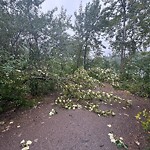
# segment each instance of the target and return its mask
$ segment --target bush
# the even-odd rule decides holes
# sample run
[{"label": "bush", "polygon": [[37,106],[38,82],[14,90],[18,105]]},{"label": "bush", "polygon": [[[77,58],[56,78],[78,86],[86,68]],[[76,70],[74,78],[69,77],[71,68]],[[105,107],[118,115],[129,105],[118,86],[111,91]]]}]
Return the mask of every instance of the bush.
[{"label": "bush", "polygon": [[4,70],[7,68],[2,68],[0,74],[1,74],[0,87],[0,107],[3,108],[3,107],[11,104],[12,105],[20,105],[25,99],[26,94],[28,91],[27,85],[23,82],[26,80],[26,76],[23,71],[12,68],[13,69],[8,71]]},{"label": "bush", "polygon": [[127,89],[131,92],[140,96],[149,97],[150,97],[150,64],[150,52],[141,52],[132,57],[128,63],[126,64],[125,71],[125,75],[124,73],[123,78],[121,86],[123,89]]},{"label": "bush", "polygon": [[48,72],[47,68],[41,69],[35,69],[37,68],[33,69],[31,73],[30,74],[29,80],[28,81],[28,85],[30,90],[30,94],[33,96],[35,96],[44,95],[49,93],[54,90],[55,90],[59,77],[59,75],[57,74],[52,73]]},{"label": "bush", "polygon": [[138,83],[133,83],[128,85],[130,85],[129,88],[128,88],[130,92],[138,95],[142,97],[149,97],[150,95],[150,83],[148,82],[149,83],[140,82]]}]

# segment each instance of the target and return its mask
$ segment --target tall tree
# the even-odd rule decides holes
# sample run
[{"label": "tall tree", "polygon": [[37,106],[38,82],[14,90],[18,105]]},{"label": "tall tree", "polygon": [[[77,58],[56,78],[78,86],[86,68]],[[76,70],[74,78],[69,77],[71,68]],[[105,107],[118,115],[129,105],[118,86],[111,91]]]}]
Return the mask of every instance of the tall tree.
[{"label": "tall tree", "polygon": [[111,44],[114,51],[119,53],[121,58],[121,71],[125,70],[124,69],[125,62],[128,56],[133,54],[140,49],[140,50],[144,47],[148,47],[149,43],[149,35],[150,31],[148,26],[146,25],[149,25],[149,14],[150,8],[148,7],[150,3],[149,1],[135,0],[113,0],[111,1],[103,0],[105,7],[102,12],[103,17],[105,26],[105,32]]},{"label": "tall tree", "polygon": [[[33,46],[34,48],[37,53],[38,49],[38,34],[40,31],[42,27],[40,26],[40,22],[42,23],[41,17],[40,17],[38,13],[39,13],[38,9],[41,4],[42,4],[43,0],[32,0],[34,1],[26,0],[20,0],[18,1],[5,1],[2,3],[0,3],[0,7],[2,7],[0,15],[1,19],[0,26],[1,33],[3,38],[0,38],[1,43],[1,49],[3,49],[12,56],[16,57],[15,58],[19,57],[20,51],[24,46],[28,48],[30,55],[31,53],[31,51],[33,51]],[[34,43],[34,47],[33,45],[33,41]],[[31,46],[32,44],[32,48]]]},{"label": "tall tree", "polygon": [[[101,37],[101,32],[98,27],[97,24],[101,19],[101,6],[99,0],[93,0],[93,2],[91,3],[87,3],[85,8],[83,11],[82,5],[83,4],[81,4],[78,12],[75,12],[75,23],[74,28],[75,34],[75,38],[78,42],[78,50],[77,66],[82,65],[83,65],[85,69],[87,65],[88,55],[89,55],[91,51],[100,51],[101,53],[101,49],[102,45],[104,47],[102,44]],[[79,64],[79,61],[80,63],[83,59],[82,64]]]}]

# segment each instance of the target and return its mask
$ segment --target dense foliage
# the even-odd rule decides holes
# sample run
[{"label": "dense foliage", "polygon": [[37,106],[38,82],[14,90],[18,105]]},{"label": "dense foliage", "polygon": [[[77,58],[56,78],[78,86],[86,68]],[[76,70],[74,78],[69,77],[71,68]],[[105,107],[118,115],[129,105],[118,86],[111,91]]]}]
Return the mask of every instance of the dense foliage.
[{"label": "dense foliage", "polygon": [[[51,90],[58,90],[61,86],[62,94],[61,100],[66,100],[72,108],[73,101],[70,101],[71,98],[81,100],[100,99],[104,101],[111,100],[120,100],[120,98],[108,93],[98,91],[94,92],[92,89],[98,85],[103,87],[103,82],[107,82],[117,88],[121,88],[126,89],[141,96],[150,97],[150,52],[139,52],[139,50],[143,51],[150,45],[149,40],[149,12],[149,2],[137,0],[130,1],[126,0],[123,6],[118,0],[110,1],[103,1],[106,2],[105,8],[101,7],[101,1],[97,0],[93,0],[91,3],[87,3],[84,9],[81,3],[78,11],[75,14],[75,23],[71,23],[71,17],[67,15],[67,11],[62,8],[58,14],[57,8],[51,10],[46,13],[42,13],[40,8],[44,0],[15,0],[11,1],[1,0],[0,3],[0,111],[3,111],[6,107],[13,106],[18,106],[26,104],[26,100],[30,96],[36,96],[48,94]],[[105,47],[102,38],[106,38],[113,48],[113,56],[104,57],[102,54]],[[87,107],[93,107],[92,102],[88,102]],[[74,36],[69,34],[68,30],[73,30]],[[97,106],[95,106],[97,112]]]},{"label": "dense foliage", "polygon": [[[150,52],[141,52],[143,53],[138,53],[130,59],[130,61],[126,64],[124,77],[122,85],[122,87],[130,90],[131,92],[141,96],[150,97]],[[130,84],[131,83],[133,84]]]},{"label": "dense foliage", "polygon": [[[116,114],[111,110],[103,111],[99,109],[99,104],[98,106],[97,101],[100,102],[105,102],[109,103],[114,102],[124,103],[126,106],[130,106],[132,105],[132,101],[130,100],[126,100],[114,95],[111,93],[107,93],[102,91],[100,87],[103,86],[100,81],[89,76],[88,72],[82,68],[79,68],[79,69],[75,71],[73,75],[69,75],[63,82],[61,85],[61,92],[62,90],[61,96],[56,99],[55,104],[59,104],[63,107],[67,109],[75,109],[81,107],[85,107],[85,108],[98,114],[98,115],[102,115],[105,116],[110,115],[114,116]],[[100,88],[99,91],[97,91],[95,90],[99,88]],[[95,103],[93,103],[93,100],[95,100]]]},{"label": "dense foliage", "polygon": [[90,68],[88,71],[90,76],[92,76],[92,77],[97,79],[102,82],[110,83],[113,87],[119,87],[119,79],[120,81],[119,76],[113,69],[109,68],[105,69],[99,68]]}]

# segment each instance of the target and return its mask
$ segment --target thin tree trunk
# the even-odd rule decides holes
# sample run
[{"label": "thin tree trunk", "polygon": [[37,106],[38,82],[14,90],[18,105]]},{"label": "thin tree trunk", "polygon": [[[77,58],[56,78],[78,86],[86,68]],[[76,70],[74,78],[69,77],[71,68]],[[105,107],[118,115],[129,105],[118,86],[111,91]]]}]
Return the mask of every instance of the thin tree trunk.
[{"label": "thin tree trunk", "polygon": [[82,44],[79,44],[79,47],[77,53],[77,67],[78,69],[81,65],[81,61],[82,51]]},{"label": "thin tree trunk", "polygon": [[121,57],[121,63],[120,70],[123,75],[124,73],[125,62],[125,58],[126,44],[126,0],[121,0],[121,4],[123,9],[123,35],[122,42]]},{"label": "thin tree trunk", "polygon": [[84,69],[86,69],[87,61],[87,42],[88,38],[86,38],[85,43],[85,45],[83,57],[83,65]]},{"label": "thin tree trunk", "polygon": [[87,59],[87,43],[84,50],[84,54],[83,63],[84,69],[86,69]]}]

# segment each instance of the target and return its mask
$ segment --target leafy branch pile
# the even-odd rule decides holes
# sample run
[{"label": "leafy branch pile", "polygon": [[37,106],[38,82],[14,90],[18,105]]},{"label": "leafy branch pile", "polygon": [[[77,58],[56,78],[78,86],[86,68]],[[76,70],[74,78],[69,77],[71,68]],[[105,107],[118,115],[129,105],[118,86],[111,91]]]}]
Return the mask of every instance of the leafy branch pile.
[{"label": "leafy branch pile", "polygon": [[117,136],[112,133],[110,133],[108,134],[111,141],[113,143],[118,147],[116,148],[123,148],[127,150],[128,150],[128,146],[123,142],[123,138],[121,137],[117,138],[119,137],[115,137]]},{"label": "leafy branch pile", "polygon": [[90,68],[88,71],[89,75],[94,78],[102,82],[105,82],[110,83],[113,87],[117,87],[121,86],[119,84],[119,79],[120,81],[119,76],[113,69],[103,69],[98,67],[96,68]]},{"label": "leafy branch pile", "polygon": [[149,132],[150,132],[150,111],[149,111],[145,109],[144,110],[139,112],[136,116],[136,118],[139,122],[140,120],[140,122],[142,125],[143,129]]},{"label": "leafy branch pile", "polygon": [[[105,116],[110,115],[114,116],[116,114],[111,110],[103,111],[99,109],[99,107],[98,103],[103,102],[117,102],[127,104],[125,105],[130,106],[132,103],[132,101],[123,99],[117,96],[115,96],[111,93],[108,93],[100,91],[93,91],[94,88],[97,87],[97,84],[102,85],[98,80],[94,79],[88,75],[87,71],[82,68],[77,69],[74,74],[69,76],[68,77],[61,86],[62,91],[61,96],[56,99],[55,104],[58,104],[67,109],[76,109],[80,107],[81,106],[85,108],[98,114],[98,115],[102,115]],[[95,103],[93,102],[94,100],[95,102]]]},{"label": "leafy branch pile", "polygon": [[20,150],[29,150],[30,148],[31,143],[32,145],[32,141],[28,140],[28,141],[23,140],[20,142],[22,149]]}]

